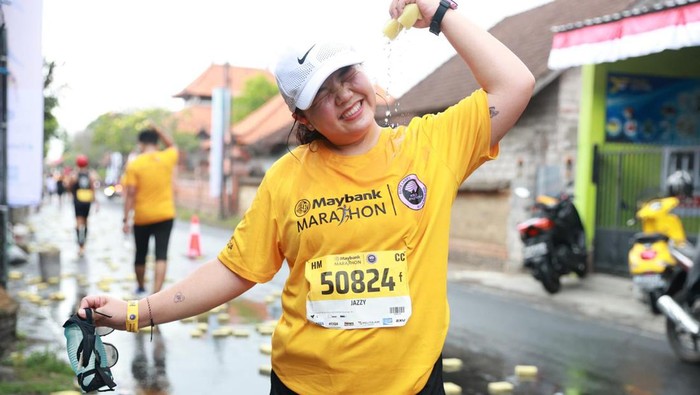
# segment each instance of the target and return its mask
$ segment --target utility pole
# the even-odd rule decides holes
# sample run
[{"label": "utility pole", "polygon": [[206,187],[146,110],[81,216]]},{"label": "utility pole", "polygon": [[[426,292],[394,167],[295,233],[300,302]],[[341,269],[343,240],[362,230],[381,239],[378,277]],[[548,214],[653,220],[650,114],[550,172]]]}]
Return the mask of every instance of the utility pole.
[{"label": "utility pole", "polygon": [[[224,169],[225,158],[227,146],[226,142],[230,129],[230,111],[231,95],[230,90],[228,86],[222,87],[214,88],[212,92],[212,109],[210,159],[210,196],[219,200],[219,219],[225,218],[226,176]],[[228,64],[226,64],[224,71],[224,84],[227,84],[229,80],[228,73]]]},{"label": "utility pole", "polygon": [[[227,173],[225,170],[224,165],[229,157],[230,153],[229,154],[230,147],[227,142],[230,138],[230,110],[228,111],[223,111],[222,118],[223,125],[222,142],[222,160],[221,164],[222,168],[221,177],[221,192],[219,202],[219,219],[226,219],[226,206],[228,191],[227,178]],[[224,83],[223,87],[225,91],[229,91],[230,87],[229,62],[224,63]],[[224,104],[230,108],[230,100],[228,103],[224,100]]]},{"label": "utility pole", "polygon": [[8,264],[8,249],[6,248],[8,244],[7,235],[9,210],[7,204],[7,136],[8,132],[7,123],[7,76],[9,72],[7,65],[7,42],[4,12],[0,3],[0,287],[5,288],[7,284]]}]

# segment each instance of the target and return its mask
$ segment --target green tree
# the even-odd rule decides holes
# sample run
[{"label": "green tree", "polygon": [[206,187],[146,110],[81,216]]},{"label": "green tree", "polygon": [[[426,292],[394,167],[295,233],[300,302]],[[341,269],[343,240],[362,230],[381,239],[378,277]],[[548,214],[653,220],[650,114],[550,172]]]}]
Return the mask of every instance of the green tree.
[{"label": "green tree", "polygon": [[54,86],[54,72],[56,68],[56,63],[52,61],[50,62],[44,60],[43,65],[44,81],[43,85],[44,101],[44,119],[43,126],[44,132],[43,136],[44,148],[44,156],[48,152],[49,142],[53,139],[59,139],[65,141],[67,138],[65,131],[60,129],[60,126],[56,118],[53,114],[54,109],[58,107],[59,103],[58,94],[59,89]]},{"label": "green tree", "polygon": [[138,110],[127,113],[106,113],[101,115],[89,124],[84,132],[77,134],[71,143],[74,152],[79,152],[87,154],[93,163],[100,163],[105,160],[108,154],[114,152],[120,152],[125,157],[137,147],[138,132],[149,126],[151,122],[161,127],[167,132],[171,134],[181,153],[190,154],[199,151],[199,141],[195,135],[176,130],[176,121],[171,112],[163,109],[154,108]]},{"label": "green tree", "polygon": [[82,148],[88,155],[92,159],[102,158],[106,153],[119,152],[126,156],[136,147],[138,132],[148,126],[150,122],[160,125],[166,130],[171,130],[169,123],[170,112],[163,109],[145,109],[127,113],[104,113],[86,127],[86,135],[76,139],[75,144],[78,149]]},{"label": "green tree", "polygon": [[173,135],[174,141],[180,151],[189,153],[193,153],[199,151],[200,143],[196,135],[189,133],[177,131]]},{"label": "green tree", "polygon": [[231,120],[232,124],[242,120],[265,103],[278,92],[277,86],[260,74],[247,80],[240,95],[232,99],[232,115]]}]

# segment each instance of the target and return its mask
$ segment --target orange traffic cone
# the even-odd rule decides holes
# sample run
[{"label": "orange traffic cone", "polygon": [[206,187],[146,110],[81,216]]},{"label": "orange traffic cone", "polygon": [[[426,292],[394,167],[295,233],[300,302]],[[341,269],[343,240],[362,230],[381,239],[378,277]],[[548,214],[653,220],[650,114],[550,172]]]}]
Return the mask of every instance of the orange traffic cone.
[{"label": "orange traffic cone", "polygon": [[188,252],[187,256],[192,259],[197,258],[202,256],[200,241],[200,226],[198,216],[193,215],[191,219],[190,230],[190,239]]}]

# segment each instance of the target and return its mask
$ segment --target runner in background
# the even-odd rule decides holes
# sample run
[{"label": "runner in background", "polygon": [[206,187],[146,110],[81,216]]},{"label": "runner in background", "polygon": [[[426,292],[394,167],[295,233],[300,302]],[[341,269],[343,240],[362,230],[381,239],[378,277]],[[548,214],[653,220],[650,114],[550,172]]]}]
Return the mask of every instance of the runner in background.
[{"label": "runner in background", "polygon": [[[155,239],[155,272],[153,288],[154,293],[161,290],[166,276],[169,240],[175,217],[175,207],[173,195],[173,177],[179,154],[173,139],[157,127],[153,126],[140,131],[138,137],[140,155],[127,162],[123,183],[125,189],[124,204],[123,231],[127,233],[133,229],[136,250],[134,263],[137,282],[136,294],[142,297],[145,293],[145,280],[146,260],[151,236]],[[164,149],[159,149],[159,141],[163,143]]]},{"label": "runner in background", "polygon": [[[62,168],[53,173],[56,181],[56,192],[59,208],[63,207],[62,206],[63,195],[66,189],[65,186],[65,181],[66,175],[65,177],[66,169]],[[70,172],[70,169],[67,170]]]},{"label": "runner in background", "polygon": [[72,193],[74,204],[76,220],[76,231],[78,247],[79,247],[78,255],[83,256],[84,254],[88,228],[87,221],[92,203],[95,202],[94,184],[95,180],[88,167],[89,163],[88,158],[84,155],[77,155],[76,162],[77,169],[70,177],[68,181],[68,190]]},{"label": "runner in background", "polygon": [[48,171],[45,178],[45,198],[49,204],[53,201],[53,196],[57,194],[57,182],[51,171]]}]

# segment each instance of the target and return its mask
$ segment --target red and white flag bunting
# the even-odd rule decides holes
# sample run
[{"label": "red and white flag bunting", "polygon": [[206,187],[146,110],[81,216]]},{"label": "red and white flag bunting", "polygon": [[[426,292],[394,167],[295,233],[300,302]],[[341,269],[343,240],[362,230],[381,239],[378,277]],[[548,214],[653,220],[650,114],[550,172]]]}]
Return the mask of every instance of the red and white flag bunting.
[{"label": "red and white flag bunting", "polygon": [[584,65],[618,61],[626,58],[642,56],[670,49],[677,49],[700,45],[700,2],[683,6],[621,19],[616,21],[579,28],[555,34],[548,61],[548,67],[553,70]]}]

